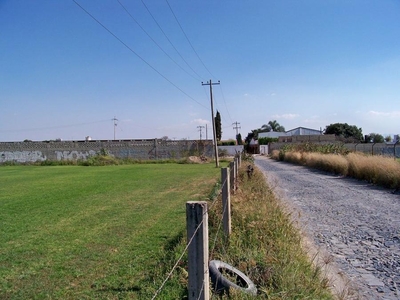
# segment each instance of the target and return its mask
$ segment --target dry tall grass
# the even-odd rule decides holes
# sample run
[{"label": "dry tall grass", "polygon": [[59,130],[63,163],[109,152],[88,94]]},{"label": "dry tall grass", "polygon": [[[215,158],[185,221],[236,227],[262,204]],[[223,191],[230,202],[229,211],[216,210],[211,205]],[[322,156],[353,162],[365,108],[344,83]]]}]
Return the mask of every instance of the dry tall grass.
[{"label": "dry tall grass", "polygon": [[349,164],[349,175],[356,178],[366,180],[373,183],[391,188],[400,188],[400,164],[392,158],[380,156],[369,156],[355,153],[351,153],[346,157]]},{"label": "dry tall grass", "polygon": [[303,160],[307,166],[320,169],[326,171],[332,172],[336,174],[341,174],[347,177],[348,171],[348,167],[349,165],[347,160],[344,156],[332,154],[308,153],[303,153]]},{"label": "dry tall grass", "polygon": [[372,156],[359,153],[351,153],[345,156],[333,154],[324,154],[313,152],[305,152],[289,151],[285,152],[273,151],[271,155],[272,159],[283,160],[289,162],[303,165],[334,173],[352,177],[386,187],[398,189],[400,188],[400,163],[392,158],[381,156]]}]

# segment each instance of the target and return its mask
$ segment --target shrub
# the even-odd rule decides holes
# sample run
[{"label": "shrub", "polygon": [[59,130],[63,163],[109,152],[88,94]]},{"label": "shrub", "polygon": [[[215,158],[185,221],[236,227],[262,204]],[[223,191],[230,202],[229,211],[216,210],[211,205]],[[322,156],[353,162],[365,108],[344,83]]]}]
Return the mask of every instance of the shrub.
[{"label": "shrub", "polygon": [[98,154],[88,158],[87,160],[82,162],[81,165],[88,166],[101,166],[112,165],[116,165],[120,164],[121,161],[114,157],[115,156],[108,155],[104,155]]},{"label": "shrub", "polygon": [[218,145],[226,146],[230,146],[234,145],[232,146],[236,145],[236,140],[229,140],[225,141],[220,141],[219,140]]},{"label": "shrub", "polygon": [[218,152],[218,156],[221,157],[223,157],[228,156],[228,151],[225,149],[220,149]]},{"label": "shrub", "polygon": [[273,150],[270,155],[271,158],[277,160],[279,160],[279,156],[280,152],[279,150]]},{"label": "shrub", "polygon": [[280,140],[277,138],[264,137],[262,138],[258,138],[258,144],[261,145],[267,145],[271,142],[277,142]]}]

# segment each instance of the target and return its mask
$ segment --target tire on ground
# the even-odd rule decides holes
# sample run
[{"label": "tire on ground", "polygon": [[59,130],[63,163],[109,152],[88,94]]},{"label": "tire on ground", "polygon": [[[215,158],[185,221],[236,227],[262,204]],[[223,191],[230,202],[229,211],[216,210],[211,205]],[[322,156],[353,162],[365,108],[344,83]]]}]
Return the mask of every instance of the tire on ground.
[{"label": "tire on ground", "polygon": [[[213,287],[213,291],[218,294],[225,293],[229,294],[229,288],[232,288],[240,290],[245,293],[253,295],[257,295],[257,289],[254,283],[243,273],[241,271],[226,263],[218,260],[212,260],[209,264],[209,269],[211,280]],[[224,276],[224,274],[228,274],[232,278],[236,278],[235,282],[233,282]],[[220,271],[223,270],[223,272]]]}]

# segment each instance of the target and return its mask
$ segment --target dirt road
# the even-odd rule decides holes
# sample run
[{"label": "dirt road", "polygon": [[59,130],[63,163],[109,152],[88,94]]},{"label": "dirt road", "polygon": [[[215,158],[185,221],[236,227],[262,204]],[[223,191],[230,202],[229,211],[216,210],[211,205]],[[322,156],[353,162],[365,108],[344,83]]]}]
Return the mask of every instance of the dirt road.
[{"label": "dirt road", "polygon": [[313,246],[324,258],[325,262],[331,266],[336,276],[343,274],[341,284],[339,278],[333,279],[333,283],[340,290],[343,283],[348,287],[346,299],[400,299],[400,195],[389,190],[373,186],[365,182],[333,175],[299,166],[277,161],[258,155],[255,159],[255,164],[266,176],[268,182],[277,194],[293,213],[300,227]]}]

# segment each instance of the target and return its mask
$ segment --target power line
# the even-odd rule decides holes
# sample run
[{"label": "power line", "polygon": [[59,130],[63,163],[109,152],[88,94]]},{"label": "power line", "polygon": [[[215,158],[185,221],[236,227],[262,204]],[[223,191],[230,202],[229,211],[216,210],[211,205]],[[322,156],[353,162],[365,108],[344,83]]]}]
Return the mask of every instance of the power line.
[{"label": "power line", "polygon": [[[218,111],[221,112],[223,111],[220,106],[218,100],[218,99],[215,95],[213,96],[215,105]],[[221,117],[224,122],[228,123],[226,119],[224,114],[221,114]]]},{"label": "power line", "polygon": [[117,0],[117,1],[120,5],[130,17],[141,29],[153,42],[169,59],[173,62],[182,70],[190,76],[196,80],[199,80],[199,77],[197,78],[188,72],[180,65],[163,49],[150,35],[140,24],[132,15],[127,9],[120,1],[121,0]]},{"label": "power line", "polygon": [[168,37],[162,28],[153,15],[147,6],[144,2],[145,1],[141,0],[142,3],[154,21],[159,28],[170,44],[181,58],[192,71],[197,75],[200,80],[201,78],[201,77],[189,64],[184,58],[174,45],[170,39]]},{"label": "power line", "polygon": [[[173,10],[168,1],[169,0],[165,0],[173,15],[180,28],[187,40],[189,44],[198,58],[201,63],[211,76],[215,78],[215,77],[209,70],[201,59],[197,52],[193,46],[185,32],[182,27]],[[142,1],[143,3],[143,0]]]},{"label": "power line", "polygon": [[226,103],[224,94],[222,88],[221,84],[220,87],[220,88],[223,99],[228,115],[231,122],[232,122],[233,124],[232,119],[230,115],[228,107]]},{"label": "power line", "polygon": [[185,92],[170,80],[154,67],[143,58],[124,42],[110,30],[98,20],[84,8],[75,0],[71,0],[79,7],[95,21],[123,45],[130,51],[134,54],[147,65],[163,78],[182,93],[195,102],[201,106],[207,109],[209,109],[208,108],[196,100]]}]

